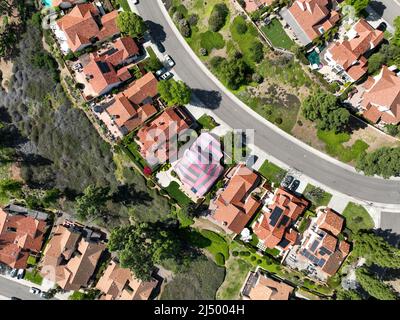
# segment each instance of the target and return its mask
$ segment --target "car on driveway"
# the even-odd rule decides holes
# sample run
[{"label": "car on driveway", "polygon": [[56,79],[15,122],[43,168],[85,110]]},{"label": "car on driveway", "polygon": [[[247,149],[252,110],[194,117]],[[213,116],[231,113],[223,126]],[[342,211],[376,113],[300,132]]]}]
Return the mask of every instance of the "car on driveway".
[{"label": "car on driveway", "polygon": [[295,192],[299,186],[300,185],[300,181],[296,179],[295,179],[289,187],[289,189],[293,192]]},{"label": "car on driveway", "polygon": [[41,290],[35,287],[31,287],[29,291],[31,293],[36,295],[40,295],[41,291]]},{"label": "car on driveway", "polygon": [[164,53],[165,51],[165,49],[164,45],[160,42],[156,42],[156,45],[159,52]]},{"label": "car on driveway", "polygon": [[17,275],[17,279],[22,279],[24,277],[25,271],[24,269],[18,269]]},{"label": "car on driveway", "polygon": [[49,293],[47,292],[42,291],[40,294],[41,297],[45,299],[50,299],[50,297],[51,297]]},{"label": "car on driveway", "polygon": [[173,77],[173,74],[170,72],[168,71],[166,72],[159,77],[161,81],[162,80],[167,80]]},{"label": "car on driveway", "polygon": [[155,74],[157,75],[155,76],[160,76],[166,72],[167,71],[166,68],[162,67],[164,68],[162,68],[158,70],[157,70]]},{"label": "car on driveway", "polygon": [[281,183],[281,186],[285,188],[288,188],[291,183],[293,182],[294,178],[294,177],[289,175],[285,177]]},{"label": "car on driveway", "polygon": [[175,64],[174,60],[172,59],[170,55],[165,55],[167,56],[164,56],[165,61],[168,66],[172,68]]},{"label": "car on driveway", "polygon": [[10,275],[13,279],[14,278],[17,276],[18,271],[19,270],[15,268],[11,270]]}]

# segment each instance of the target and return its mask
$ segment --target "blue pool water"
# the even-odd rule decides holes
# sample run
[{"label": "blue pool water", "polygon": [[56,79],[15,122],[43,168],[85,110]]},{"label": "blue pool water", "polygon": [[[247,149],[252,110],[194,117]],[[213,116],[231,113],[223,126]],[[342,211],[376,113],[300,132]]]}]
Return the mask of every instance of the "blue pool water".
[{"label": "blue pool water", "polygon": [[47,7],[52,7],[52,0],[42,0],[42,3]]}]

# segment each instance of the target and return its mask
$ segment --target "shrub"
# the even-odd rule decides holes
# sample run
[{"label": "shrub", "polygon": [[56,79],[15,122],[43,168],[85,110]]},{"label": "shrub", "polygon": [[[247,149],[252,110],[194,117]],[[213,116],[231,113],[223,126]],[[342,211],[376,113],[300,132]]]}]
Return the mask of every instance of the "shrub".
[{"label": "shrub", "polygon": [[147,186],[151,188],[155,187],[155,183],[153,181],[149,180],[147,182]]},{"label": "shrub", "polygon": [[228,16],[229,10],[225,3],[217,3],[213,8],[210,16],[208,21],[210,30],[216,32],[218,31],[225,25],[227,16]]},{"label": "shrub", "polygon": [[173,15],[173,20],[178,21],[182,20],[184,17],[182,13],[178,11],[176,11]]},{"label": "shrub", "polygon": [[253,255],[254,256],[251,256],[250,260],[252,261],[256,261],[257,259],[257,257]]},{"label": "shrub", "polygon": [[254,41],[251,45],[250,50],[251,54],[251,58],[254,62],[258,63],[261,62],[264,56],[264,48],[263,44],[259,41]]},{"label": "shrub", "polygon": [[303,124],[301,120],[297,120],[297,123],[299,126],[303,126]]},{"label": "shrub", "polygon": [[275,123],[279,125],[280,123],[281,125],[283,121],[282,118],[278,117],[275,119]]},{"label": "shrub", "polygon": [[262,259],[258,259],[257,262],[258,266],[259,265],[262,263]]},{"label": "shrub", "polygon": [[236,30],[238,33],[239,34],[244,34],[246,33],[248,29],[247,24],[245,21],[241,20],[240,19],[239,23],[236,24]]},{"label": "shrub", "polygon": [[219,254],[218,252],[215,256],[215,260],[217,265],[224,266],[225,264],[225,258],[223,254],[219,252]]},{"label": "shrub", "polygon": [[197,14],[191,14],[188,19],[188,24],[189,22],[190,26],[194,26],[197,25],[199,17]]},{"label": "shrub", "polygon": [[232,254],[235,258],[236,257],[239,255],[239,252],[237,251],[233,251]]},{"label": "shrub", "polygon": [[183,19],[179,21],[180,25],[180,31],[183,36],[187,38],[191,36],[191,29],[189,24],[187,20]]},{"label": "shrub", "polygon": [[218,69],[219,67],[225,59],[219,56],[217,56],[213,57],[210,61],[210,64],[212,69]]}]

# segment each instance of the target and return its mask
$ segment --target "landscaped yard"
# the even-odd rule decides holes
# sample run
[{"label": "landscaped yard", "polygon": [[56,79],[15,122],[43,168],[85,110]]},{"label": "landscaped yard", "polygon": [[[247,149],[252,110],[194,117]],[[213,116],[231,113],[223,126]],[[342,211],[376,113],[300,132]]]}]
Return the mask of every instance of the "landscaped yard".
[{"label": "landscaped yard", "polygon": [[276,19],[272,19],[270,23],[266,25],[261,28],[264,33],[268,39],[272,42],[273,46],[283,48],[289,50],[293,47],[294,43],[289,37],[284,30],[280,22]]},{"label": "landscaped yard", "polygon": [[210,130],[210,131],[219,125],[212,117],[206,114],[205,114],[201,116],[197,121],[200,125],[202,129]]},{"label": "landscaped yard", "polygon": [[317,207],[322,206],[327,206],[330,201],[332,197],[333,196],[329,193],[325,191],[320,188],[316,187],[311,184],[307,184],[307,185],[303,193],[303,196],[310,201],[311,201],[311,210],[315,210]]},{"label": "landscaped yard", "polygon": [[172,181],[169,185],[169,186],[165,188],[165,189],[171,197],[177,201],[178,205],[182,207],[188,205],[192,202],[190,198],[184,194],[184,192],[180,190],[180,186],[179,185],[176,181]]},{"label": "landscaped yard", "polygon": [[249,272],[253,269],[252,265],[245,261],[239,258],[232,258],[227,261],[226,266],[226,272],[225,279],[220,288],[218,289],[216,297],[219,300],[238,300],[240,297],[240,291]]},{"label": "landscaped yard", "polygon": [[38,284],[36,285],[41,285],[43,280],[42,276],[36,271],[37,270],[31,272],[27,270],[25,273],[24,279],[33,283]]},{"label": "landscaped yard", "polygon": [[192,230],[188,235],[189,242],[194,246],[204,249],[208,251],[213,255],[217,265],[224,266],[225,262],[229,257],[229,246],[225,238],[218,234],[210,230]]},{"label": "landscaped yard", "polygon": [[356,203],[349,202],[342,214],[345,217],[346,221],[345,223],[347,228],[348,228],[355,233],[362,229],[372,229],[374,226],[374,222],[371,217],[367,211],[363,206],[355,204]]},{"label": "landscaped yard", "polygon": [[258,171],[259,173],[277,186],[279,186],[280,183],[285,176],[287,172],[283,169],[272,163],[267,160],[266,160],[259,169]]},{"label": "landscaped yard", "polygon": [[135,162],[138,166],[142,168],[142,169],[147,166],[147,164],[140,153],[139,148],[139,147],[135,141],[134,142],[133,135],[131,134],[124,138],[124,139],[122,143],[123,149],[133,162]]},{"label": "landscaped yard", "polygon": [[365,142],[361,140],[357,140],[353,145],[349,147],[345,147],[343,144],[350,140],[350,134],[346,133],[342,133],[336,134],[332,131],[326,131],[318,130],[317,137],[326,144],[325,149],[328,154],[339,159],[344,162],[350,162],[356,160],[362,153],[368,149],[369,145]]}]

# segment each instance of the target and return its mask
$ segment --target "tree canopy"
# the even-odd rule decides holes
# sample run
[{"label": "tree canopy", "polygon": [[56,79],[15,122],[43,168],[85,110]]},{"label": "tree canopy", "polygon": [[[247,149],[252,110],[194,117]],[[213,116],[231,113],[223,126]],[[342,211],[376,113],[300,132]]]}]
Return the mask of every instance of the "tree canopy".
[{"label": "tree canopy", "polygon": [[167,260],[172,260],[176,262],[180,265],[185,265],[188,251],[184,249],[184,244],[180,237],[179,224],[175,221],[163,221],[165,222],[145,223],[137,223],[133,225],[125,226],[120,226],[114,229],[111,233],[108,245],[109,250],[118,253],[119,259],[122,267],[129,268],[135,273],[136,277],[145,281],[149,281],[155,264],[163,263]]},{"label": "tree canopy", "polygon": [[158,83],[158,91],[161,97],[169,106],[178,105],[185,105],[189,103],[191,98],[191,89],[182,81],[177,81],[173,79],[169,79],[167,80],[163,80]]},{"label": "tree canopy", "polygon": [[217,3],[213,8],[208,21],[210,30],[216,32],[220,30],[225,24],[226,23],[226,19],[229,13],[229,10],[225,3]]},{"label": "tree canopy", "polygon": [[353,6],[354,10],[355,8],[355,13],[358,15],[368,6],[371,0],[346,0],[346,4]]},{"label": "tree canopy", "polygon": [[395,247],[390,245],[385,239],[371,232],[360,232],[354,235],[354,240],[355,244],[354,246],[353,253],[357,256],[365,258],[368,264],[373,264],[377,265],[381,267],[396,268],[400,268],[400,250]]},{"label": "tree canopy", "polygon": [[94,185],[89,185],[84,191],[82,196],[78,197],[76,200],[76,210],[78,217],[82,220],[94,219],[100,217],[104,214],[105,205],[109,197],[109,193],[110,189],[107,187],[98,187]]},{"label": "tree canopy", "polygon": [[338,132],[344,131],[347,126],[349,121],[350,115],[349,111],[347,109],[340,106],[338,98],[332,94],[319,91],[313,95],[308,96],[303,102],[303,106],[302,110],[305,117],[309,120],[317,122],[317,127],[322,130],[332,130]]},{"label": "tree canopy", "polygon": [[123,11],[121,12],[120,12],[117,18],[117,25],[121,32],[121,33],[125,35],[129,35],[130,37],[137,38],[143,35],[147,28],[146,25],[143,20],[140,16],[133,12],[127,11]]},{"label": "tree canopy", "polygon": [[400,47],[400,16],[397,16],[394,21],[395,32],[394,33],[392,41],[396,46]]},{"label": "tree canopy", "polygon": [[210,62],[222,79],[230,89],[237,90],[240,86],[240,85],[244,84],[247,78],[250,73],[250,68],[242,58],[237,59],[233,59],[228,60],[224,58],[218,58],[216,57]]},{"label": "tree canopy", "polygon": [[400,173],[400,148],[383,147],[370,153],[364,153],[357,159],[356,168],[362,171],[367,175],[373,175],[377,174],[385,178],[388,178],[394,176],[398,176]]},{"label": "tree canopy", "polygon": [[336,300],[362,300],[362,297],[354,290],[347,290],[341,289],[336,292]]},{"label": "tree canopy", "polygon": [[387,285],[381,281],[375,278],[364,268],[358,268],[356,271],[356,276],[357,280],[362,287],[368,294],[377,299],[382,300],[397,300],[397,296],[390,286]]}]

